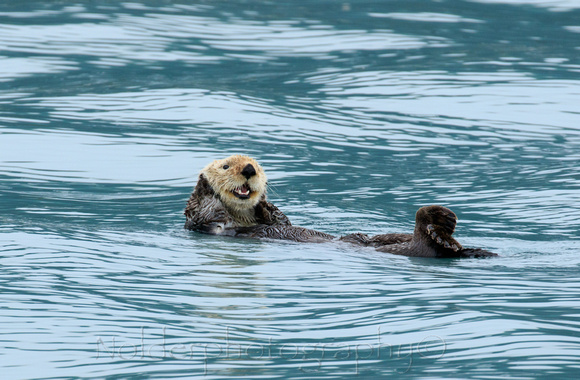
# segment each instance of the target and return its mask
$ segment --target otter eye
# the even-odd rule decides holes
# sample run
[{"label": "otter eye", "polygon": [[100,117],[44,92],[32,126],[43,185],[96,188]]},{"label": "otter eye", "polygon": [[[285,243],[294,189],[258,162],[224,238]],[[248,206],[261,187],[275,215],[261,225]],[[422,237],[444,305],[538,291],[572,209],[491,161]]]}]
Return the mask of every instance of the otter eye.
[{"label": "otter eye", "polygon": [[223,166],[223,169],[226,170],[229,168],[229,164],[228,166],[227,164]]}]

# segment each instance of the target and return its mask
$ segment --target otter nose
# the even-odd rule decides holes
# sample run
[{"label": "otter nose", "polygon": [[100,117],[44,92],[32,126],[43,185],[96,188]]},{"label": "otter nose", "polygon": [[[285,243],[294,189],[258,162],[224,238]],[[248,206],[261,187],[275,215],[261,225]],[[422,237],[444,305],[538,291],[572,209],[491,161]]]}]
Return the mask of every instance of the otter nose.
[{"label": "otter nose", "polygon": [[253,176],[256,175],[256,171],[252,164],[247,164],[241,172],[242,175],[248,179]]}]

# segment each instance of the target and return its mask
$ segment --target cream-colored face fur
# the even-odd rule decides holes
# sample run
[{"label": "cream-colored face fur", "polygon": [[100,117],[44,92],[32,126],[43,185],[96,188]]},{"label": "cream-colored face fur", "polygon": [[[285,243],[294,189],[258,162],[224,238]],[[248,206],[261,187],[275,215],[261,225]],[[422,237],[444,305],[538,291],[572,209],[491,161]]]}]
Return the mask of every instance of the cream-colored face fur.
[{"label": "cream-colored face fur", "polygon": [[[267,179],[262,167],[253,159],[249,157],[241,155],[234,155],[227,158],[213,161],[200,172],[207,178],[210,185],[216,193],[218,193],[223,204],[227,207],[235,210],[240,211],[252,208],[257,204],[266,191]],[[252,168],[253,167],[255,174],[251,176]]]}]

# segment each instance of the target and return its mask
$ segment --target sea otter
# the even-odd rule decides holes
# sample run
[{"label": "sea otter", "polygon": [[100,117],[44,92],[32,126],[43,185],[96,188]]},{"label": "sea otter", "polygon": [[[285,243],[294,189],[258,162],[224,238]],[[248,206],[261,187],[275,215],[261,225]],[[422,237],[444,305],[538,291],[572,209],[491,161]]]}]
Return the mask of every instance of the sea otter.
[{"label": "sea otter", "polygon": [[333,236],[321,232],[299,227],[292,226],[290,220],[275,206],[266,200],[267,179],[262,167],[252,158],[240,155],[234,155],[224,159],[213,161],[202,170],[199,176],[197,184],[188,202],[184,213],[187,219],[184,228],[211,234],[246,237],[283,239],[304,242],[316,242],[328,240],[333,240]]},{"label": "sea otter", "polygon": [[337,240],[359,245],[375,247],[378,251],[410,256],[435,257],[459,257],[490,256],[495,254],[483,250],[464,248],[451,236],[455,228],[457,217],[451,210],[441,206],[429,206],[420,208],[417,212],[414,234],[387,234],[371,237],[360,233],[347,235],[337,239],[335,236],[314,230],[292,225],[288,217],[266,199],[267,179],[262,167],[252,158],[240,155],[235,155],[224,159],[214,161],[202,169],[196,186],[188,202],[184,213],[186,217],[185,228],[211,234],[242,237],[279,239],[303,242],[323,242]]}]

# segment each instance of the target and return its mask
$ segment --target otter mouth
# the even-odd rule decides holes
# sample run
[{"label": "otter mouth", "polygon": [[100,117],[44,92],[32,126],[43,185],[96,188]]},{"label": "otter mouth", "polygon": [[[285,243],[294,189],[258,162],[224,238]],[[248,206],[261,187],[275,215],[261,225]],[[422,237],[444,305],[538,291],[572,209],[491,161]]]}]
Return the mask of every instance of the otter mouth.
[{"label": "otter mouth", "polygon": [[242,199],[249,199],[250,197],[251,191],[250,187],[246,184],[243,185],[233,190],[232,191],[232,192],[237,198]]}]

